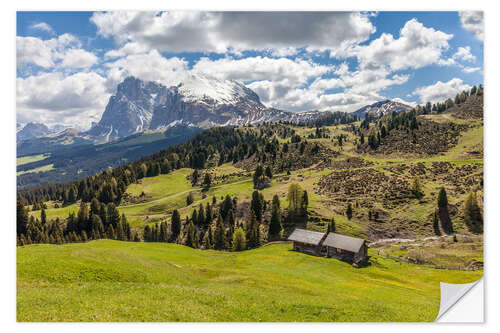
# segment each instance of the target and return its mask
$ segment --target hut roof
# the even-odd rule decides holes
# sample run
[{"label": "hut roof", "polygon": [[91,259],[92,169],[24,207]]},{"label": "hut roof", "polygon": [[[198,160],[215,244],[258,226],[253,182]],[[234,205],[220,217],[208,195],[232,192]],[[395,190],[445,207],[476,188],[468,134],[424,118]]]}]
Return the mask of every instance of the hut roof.
[{"label": "hut roof", "polygon": [[326,233],[312,231],[303,229],[295,229],[292,233],[288,238],[288,240],[314,245],[319,245],[324,237]]},{"label": "hut roof", "polygon": [[327,237],[323,243],[323,245],[340,249],[356,253],[360,250],[365,241],[364,239],[356,238],[348,236],[338,234],[330,232]]}]

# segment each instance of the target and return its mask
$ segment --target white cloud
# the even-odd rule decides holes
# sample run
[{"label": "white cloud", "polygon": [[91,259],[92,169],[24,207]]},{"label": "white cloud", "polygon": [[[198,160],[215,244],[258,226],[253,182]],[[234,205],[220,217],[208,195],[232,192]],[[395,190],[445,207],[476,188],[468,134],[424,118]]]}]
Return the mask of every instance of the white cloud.
[{"label": "white cloud", "polygon": [[439,59],[437,63],[440,66],[460,66],[460,64],[453,58],[449,58],[447,59]]},{"label": "white cloud", "polygon": [[459,47],[457,50],[457,51],[453,56],[454,59],[459,59],[465,61],[474,62],[476,59],[477,58],[473,55],[472,55],[470,46],[465,46],[467,47]]},{"label": "white cloud", "polygon": [[478,67],[465,67],[461,70],[466,73],[473,73],[478,71],[482,68]]},{"label": "white cloud", "polygon": [[81,43],[76,37],[70,34],[64,34],[55,38],[44,40],[34,37],[16,37],[16,46],[17,62],[18,66],[26,64],[34,64],[46,69],[58,66],[69,68],[86,68],[98,63],[98,58],[92,53],[81,49]]},{"label": "white cloud", "polygon": [[231,51],[238,52],[245,50],[291,49],[305,47],[316,50],[339,50],[366,40],[376,31],[367,14],[346,12],[200,12],[189,11],[147,12],[115,11],[94,13],[91,20],[96,25],[101,36],[112,37],[119,43],[136,42],[161,51],[178,52],[200,51],[221,53]]},{"label": "white cloud", "polygon": [[56,34],[52,27],[48,24],[44,22],[39,22],[41,23],[34,24],[30,26],[33,30],[34,29],[46,32],[52,35]]},{"label": "white cloud", "polygon": [[219,78],[243,81],[268,80],[275,82],[282,82],[288,84],[292,87],[299,86],[307,82],[308,79],[325,74],[331,70],[331,66],[320,65],[307,60],[299,59],[292,60],[287,58],[281,58],[277,59],[265,57],[258,56],[240,59],[224,58],[216,60],[211,60],[208,58],[201,58],[193,67],[193,71],[211,75]]},{"label": "white cloud", "polygon": [[408,101],[401,98],[393,98],[392,100],[397,102],[405,104],[410,106],[415,107],[419,104],[417,103],[412,101]]},{"label": "white cloud", "polygon": [[116,58],[125,56],[133,54],[146,53],[150,50],[147,46],[139,43],[133,42],[129,42],[119,49],[117,50],[111,50],[105,53],[105,58]]},{"label": "white cloud", "polygon": [[394,71],[410,68],[417,69],[438,62],[440,59],[443,51],[449,48],[448,40],[454,36],[431,28],[426,27],[416,19],[412,19],[407,21],[401,30],[399,38],[395,39],[393,35],[385,33],[365,46],[356,46],[342,55],[347,56],[356,55],[360,64],[361,68],[375,68],[387,66]]},{"label": "white cloud", "polygon": [[460,19],[461,25],[462,23],[463,28],[473,33],[479,40],[484,41],[484,32],[483,11],[463,11],[459,13]]},{"label": "white cloud", "polygon": [[446,82],[437,81],[435,84],[418,88],[416,89],[415,94],[419,96],[421,103],[432,102],[430,103],[442,102],[448,98],[452,98],[458,93],[471,88],[471,86],[464,84],[462,80],[458,78],[454,78]]},{"label": "white cloud", "polygon": [[69,76],[65,76],[60,73],[42,73],[35,76],[31,76],[26,78],[17,78],[16,83],[16,105],[19,121],[24,122],[34,121],[41,122],[51,125],[61,123],[70,125],[73,124],[79,124],[82,126],[90,126],[91,121],[98,121],[110,96],[106,91],[105,83],[106,79],[95,73],[77,73]]},{"label": "white cloud", "polygon": [[132,54],[114,61],[105,63],[104,66],[108,68],[107,77],[108,78],[107,85],[109,91],[114,92],[115,86],[128,76],[134,76],[143,80],[159,82],[167,86],[176,85],[184,79],[187,72],[188,63],[184,60],[176,57],[166,58],[161,55],[157,50],[153,50],[148,53],[142,54]]},{"label": "white cloud", "polygon": [[32,37],[16,37],[16,50],[17,62],[18,66],[25,64],[32,63],[38,66],[45,68],[49,68],[54,66],[52,49],[46,45],[44,41],[38,38]]},{"label": "white cloud", "polygon": [[61,66],[67,68],[87,68],[92,66],[99,61],[98,57],[93,54],[82,49],[71,49],[62,54],[62,59]]}]

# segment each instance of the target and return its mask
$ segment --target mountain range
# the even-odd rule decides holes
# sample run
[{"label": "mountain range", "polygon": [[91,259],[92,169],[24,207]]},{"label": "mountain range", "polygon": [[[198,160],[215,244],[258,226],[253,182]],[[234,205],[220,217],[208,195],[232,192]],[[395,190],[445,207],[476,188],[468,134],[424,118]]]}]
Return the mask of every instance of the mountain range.
[{"label": "mountain range", "polygon": [[[235,81],[214,79],[199,75],[192,75],[180,84],[168,87],[156,82],[144,81],[134,77],[128,77],[117,86],[116,93],[110,98],[100,121],[86,131],[82,131],[57,125],[50,127],[40,123],[17,124],[17,157],[45,154],[43,159],[18,166],[18,186],[27,186],[58,181],[65,181],[94,174],[104,169],[126,163],[189,139],[204,129],[219,126],[226,127],[284,121],[293,123],[306,122],[315,119],[329,112],[311,111],[297,113],[266,107],[254,91]],[[369,113],[377,116],[393,111],[410,110],[410,106],[390,100],[385,100],[362,108],[354,113],[361,117]],[[29,170],[51,166],[50,170],[33,174]]]},{"label": "mountain range", "polygon": [[178,124],[201,128],[208,128],[216,126],[232,126],[256,124],[267,122],[287,121],[294,122],[307,121],[318,117],[322,112],[316,111],[297,113],[284,111],[264,106],[255,92],[238,82],[229,80],[221,80],[198,75],[191,75],[179,85],[169,87],[153,82],[140,80],[134,77],[128,77],[118,85],[116,93],[110,98],[100,121],[89,130],[86,134],[103,138],[107,141],[147,130],[165,129]]}]

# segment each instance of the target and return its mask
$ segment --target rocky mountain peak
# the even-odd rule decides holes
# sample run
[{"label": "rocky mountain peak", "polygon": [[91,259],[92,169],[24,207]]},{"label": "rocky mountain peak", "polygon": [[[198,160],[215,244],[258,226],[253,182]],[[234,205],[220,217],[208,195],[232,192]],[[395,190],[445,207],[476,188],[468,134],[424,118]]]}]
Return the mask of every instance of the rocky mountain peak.
[{"label": "rocky mountain peak", "polygon": [[381,116],[394,111],[398,112],[401,111],[408,111],[412,109],[412,107],[406,104],[400,102],[387,99],[387,100],[380,101],[363,107],[354,112],[358,117],[364,118],[367,113],[373,116]]},{"label": "rocky mountain peak", "polygon": [[116,92],[110,99],[99,123],[92,127],[87,133],[95,136],[99,136],[106,141],[123,137],[146,130],[162,129],[181,124],[194,127],[207,128],[215,126],[232,126],[284,120],[289,121],[296,121],[307,120],[315,117],[317,113],[306,113],[302,114],[287,112],[267,107],[261,103],[257,94],[239,82],[219,79],[198,74],[191,74],[176,86],[167,87],[159,83],[144,81],[134,77],[128,77],[118,85]]}]

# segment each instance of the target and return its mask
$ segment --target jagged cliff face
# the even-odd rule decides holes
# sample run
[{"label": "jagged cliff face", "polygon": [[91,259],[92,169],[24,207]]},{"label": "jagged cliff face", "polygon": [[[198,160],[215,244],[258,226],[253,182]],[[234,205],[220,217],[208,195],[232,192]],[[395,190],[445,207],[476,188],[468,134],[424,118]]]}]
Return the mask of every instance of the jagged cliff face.
[{"label": "jagged cliff face", "polygon": [[157,97],[162,94],[166,93],[167,88],[150,82],[145,82],[129,77],[125,81],[118,85],[116,94],[110,98],[105,110],[99,123],[90,130],[90,134],[112,137],[124,137],[149,128],[151,121]]},{"label": "jagged cliff face", "polygon": [[179,124],[204,128],[216,126],[228,126],[243,125],[282,120],[289,121],[304,121],[317,117],[320,112],[294,113],[268,108],[261,103],[257,94],[238,82],[222,80],[195,75],[191,75],[183,82],[176,86],[168,87],[152,82],[145,82],[133,77],[129,77],[119,84],[115,95],[111,97],[100,122],[87,133],[104,137],[108,140],[129,135],[149,129],[153,130],[171,127]]}]

